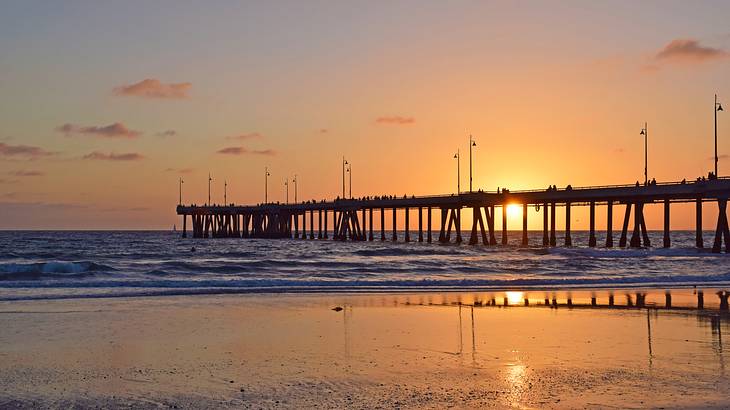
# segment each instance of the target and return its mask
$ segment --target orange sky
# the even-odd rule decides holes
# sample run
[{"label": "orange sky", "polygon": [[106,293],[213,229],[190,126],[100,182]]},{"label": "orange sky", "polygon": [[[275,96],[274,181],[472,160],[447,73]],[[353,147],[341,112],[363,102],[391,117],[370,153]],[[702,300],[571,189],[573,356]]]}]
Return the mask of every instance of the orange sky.
[{"label": "orange sky", "polygon": [[[250,204],[264,200],[264,167],[270,167],[269,199],[284,201],[284,180],[298,174],[300,199],[332,198],[341,193],[341,156],[353,164],[353,195],[453,193],[456,183],[455,150],[461,149],[462,190],[468,187],[468,135],[475,136],[474,188],[533,188],[631,183],[643,178],[643,141],[639,133],[645,120],[649,123],[649,175],[660,181],[692,179],[711,170],[713,150],[713,93],[730,102],[729,61],[730,39],[723,16],[730,15],[730,5],[723,3],[617,2],[609,4],[518,2],[453,3],[403,2],[357,7],[326,2],[204,6],[200,5],[106,5],[78,1],[59,7],[13,3],[0,16],[0,197],[0,229],[167,229],[180,222],[173,211],[178,199],[178,177],[184,177],[184,202],[205,203],[208,172],[214,176],[213,201],[222,202],[223,180],[229,181],[228,201]],[[730,117],[719,114],[720,175],[729,174]],[[676,228],[693,228],[692,207],[677,207],[671,219]],[[648,211],[649,228],[660,229],[660,205]],[[583,210],[573,212],[575,229],[587,227]],[[530,228],[541,228],[539,213],[530,214]],[[713,228],[712,211],[708,204],[706,227]],[[519,229],[519,214],[509,224]]]}]

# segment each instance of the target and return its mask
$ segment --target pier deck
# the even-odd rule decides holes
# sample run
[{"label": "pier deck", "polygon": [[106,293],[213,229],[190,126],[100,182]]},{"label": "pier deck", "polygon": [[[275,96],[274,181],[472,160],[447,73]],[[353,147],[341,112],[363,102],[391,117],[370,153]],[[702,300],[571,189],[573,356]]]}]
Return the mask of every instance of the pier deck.
[{"label": "pier deck", "polygon": [[[398,240],[396,213],[400,210],[406,214],[404,241],[410,241],[409,221],[411,210],[417,210],[418,226],[418,241],[428,241],[433,241],[432,211],[437,210],[441,215],[437,241],[462,243],[461,213],[465,210],[473,212],[470,243],[496,245],[495,208],[515,204],[522,206],[525,211],[530,205],[543,210],[543,246],[557,246],[555,221],[556,207],[564,208],[565,215],[564,244],[572,247],[570,209],[575,206],[586,206],[590,207],[589,246],[596,246],[595,221],[597,206],[606,207],[607,231],[605,246],[614,246],[612,220],[614,205],[624,205],[624,215],[618,246],[650,246],[643,210],[646,205],[660,203],[664,208],[664,248],[671,245],[670,208],[672,203],[691,202],[696,203],[696,247],[705,247],[702,235],[702,202],[714,202],[718,204],[719,213],[712,251],[719,253],[724,246],[727,253],[730,247],[730,235],[726,213],[727,201],[730,196],[730,177],[720,179],[685,182],[661,183],[647,186],[625,185],[515,191],[486,192],[482,191],[447,195],[388,197],[371,197],[291,204],[274,203],[254,205],[179,205],[176,212],[183,217],[183,236],[187,236],[187,218],[192,219],[193,237],[290,238],[328,239],[331,232],[335,240],[374,240],[373,220],[375,211],[380,215],[380,240],[386,240],[385,221],[387,211],[392,215],[392,240]],[[506,244],[506,213],[502,212],[501,243]],[[523,245],[527,245],[527,212],[523,212]],[[334,229],[327,229],[330,213]],[[633,228],[629,239],[629,228],[632,224]],[[424,212],[427,220],[424,227]],[[309,237],[306,229],[309,222]]]}]

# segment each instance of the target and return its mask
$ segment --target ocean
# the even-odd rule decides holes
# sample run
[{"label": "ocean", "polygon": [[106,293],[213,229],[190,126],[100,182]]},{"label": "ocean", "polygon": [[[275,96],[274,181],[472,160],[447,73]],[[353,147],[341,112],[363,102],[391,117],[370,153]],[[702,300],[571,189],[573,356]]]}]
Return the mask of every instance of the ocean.
[{"label": "ocean", "polygon": [[[541,232],[530,232],[531,247],[520,247],[521,231],[510,232],[508,246],[468,246],[468,231],[462,245],[412,242],[337,242],[330,240],[182,239],[179,233],[156,231],[133,232],[63,231],[0,231],[0,300],[12,300],[159,295],[292,292],[389,292],[588,288],[722,286],[730,285],[730,254],[711,254],[709,249],[695,249],[693,232],[672,232],[672,248],[619,249],[587,248],[587,232],[572,232],[574,247],[543,248]],[[662,232],[649,232],[653,245],[661,245]],[[715,233],[707,231],[705,235],[706,247]],[[599,246],[606,237],[598,233]],[[560,231],[557,242],[563,243]]]}]

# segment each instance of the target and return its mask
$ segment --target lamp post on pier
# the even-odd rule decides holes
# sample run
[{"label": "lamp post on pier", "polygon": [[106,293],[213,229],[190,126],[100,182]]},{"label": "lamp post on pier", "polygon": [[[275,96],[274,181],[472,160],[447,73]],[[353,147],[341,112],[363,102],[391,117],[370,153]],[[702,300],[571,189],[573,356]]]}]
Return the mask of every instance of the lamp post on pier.
[{"label": "lamp post on pier", "polygon": [[457,159],[457,195],[461,194],[460,193],[460,154],[458,149],[457,148],[457,152],[454,156],[454,159]]},{"label": "lamp post on pier", "polygon": [[268,172],[268,167],[265,167],[265,204],[268,203],[268,178],[270,175],[269,170]]},{"label": "lamp post on pier", "polygon": [[288,178],[287,178],[284,183],[286,191],[286,203],[288,206],[289,200],[289,187]]},{"label": "lamp post on pier", "polygon": [[347,167],[347,171],[349,178],[349,198],[352,199],[352,177],[351,164],[348,164]]},{"label": "lamp post on pier", "polygon": [[183,204],[182,203],[182,185],[184,182],[184,181],[180,176],[179,181],[179,205]]},{"label": "lamp post on pier", "polygon": [[471,134],[469,137],[469,191],[471,194],[472,190],[472,147],[476,146],[475,140],[474,142],[473,138]]},{"label": "lamp post on pier", "polygon": [[639,135],[643,135],[645,140],[645,166],[644,170],[645,178],[645,184],[643,185],[647,186],[648,184],[648,127],[646,121],[644,127],[641,131]]},{"label": "lamp post on pier", "polygon": [[714,169],[715,177],[718,177],[718,159],[717,138],[717,112],[723,111],[722,105],[718,102],[717,95],[715,93],[714,112]]},{"label": "lamp post on pier", "polygon": [[224,180],[224,206],[227,206],[228,202],[227,201],[227,180]]},{"label": "lamp post on pier", "polygon": [[346,161],[344,156],[343,155],[342,162],[342,198],[345,199],[345,166],[348,165],[348,162]]},{"label": "lamp post on pier", "polygon": [[295,204],[298,203],[297,194],[297,174],[295,174],[293,179],[294,187],[294,202]]},{"label": "lamp post on pier", "polygon": [[213,180],[209,172],[208,181],[208,200],[207,205],[210,206],[211,200],[211,181]]}]

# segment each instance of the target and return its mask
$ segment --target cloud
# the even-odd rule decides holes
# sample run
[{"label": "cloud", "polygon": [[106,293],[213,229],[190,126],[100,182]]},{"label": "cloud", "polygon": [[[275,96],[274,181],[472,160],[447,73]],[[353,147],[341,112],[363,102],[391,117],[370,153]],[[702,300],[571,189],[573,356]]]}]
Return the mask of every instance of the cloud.
[{"label": "cloud", "polygon": [[174,172],[182,174],[188,174],[193,172],[195,170],[192,168],[184,168],[180,169],[172,168],[168,168],[164,170],[167,172]]},{"label": "cloud", "polygon": [[16,157],[35,158],[54,155],[57,153],[47,151],[39,147],[34,146],[20,145],[11,145],[3,143],[0,143],[0,156],[7,157]]},{"label": "cloud", "polygon": [[56,127],[56,131],[66,134],[67,136],[71,134],[90,135],[105,138],[124,138],[131,139],[139,137],[143,133],[130,129],[122,123],[117,122],[112,124],[104,126],[83,126],[67,123],[60,126]]},{"label": "cloud", "polygon": [[174,130],[170,129],[154,134],[157,136],[164,137],[170,137],[178,135],[176,134],[178,133]]},{"label": "cloud", "polygon": [[0,184],[13,184],[19,182],[18,180],[12,180],[1,178],[0,179]]},{"label": "cloud", "polygon": [[321,134],[325,134],[329,132],[329,130],[325,128],[322,128],[321,130],[320,128],[318,132]]},{"label": "cloud", "polygon": [[40,171],[32,170],[19,170],[17,171],[13,171],[9,172],[9,174],[17,177],[30,177],[41,176],[45,175],[45,173]]},{"label": "cloud", "polygon": [[[9,211],[10,210],[27,210],[30,208],[34,208],[59,210],[76,209],[84,209],[89,207],[85,204],[67,203],[39,202],[0,202],[0,209]],[[17,196],[17,193],[13,192],[5,195],[4,196],[9,198]]]},{"label": "cloud", "polygon": [[730,55],[728,52],[722,49],[703,46],[697,40],[691,39],[674,39],[655,55],[655,59],[659,61],[693,63],[699,63],[726,58]]},{"label": "cloud", "polygon": [[272,156],[276,155],[276,151],[275,151],[271,149],[266,149],[262,150],[253,150],[249,152],[256,155],[258,155]]},{"label": "cloud", "polygon": [[264,136],[263,135],[257,132],[254,132],[250,133],[246,133],[238,135],[226,137],[226,139],[231,140],[245,140],[252,139],[261,138]]},{"label": "cloud", "polygon": [[173,83],[165,84],[156,79],[145,79],[141,81],[130,85],[119,86],[113,89],[114,94],[120,96],[133,96],[145,98],[162,99],[185,99],[189,97],[188,93],[192,85],[190,82],[178,83]]},{"label": "cloud", "polygon": [[123,154],[109,153],[110,154],[95,151],[82,157],[85,159],[95,160],[118,161],[133,161],[145,159],[143,155],[136,153],[121,153]]},{"label": "cloud", "polygon": [[99,211],[102,212],[137,212],[148,211],[151,209],[147,207],[141,207],[137,206],[139,207],[122,207],[104,208],[100,208]]},{"label": "cloud", "polygon": [[258,150],[250,150],[244,147],[227,147],[216,151],[220,154],[235,155],[242,155],[246,154],[259,155],[271,156],[276,155],[275,151],[270,149]]},{"label": "cloud", "polygon": [[391,116],[383,116],[378,118],[374,121],[378,124],[395,125],[409,125],[415,123],[415,119],[413,117]]}]

